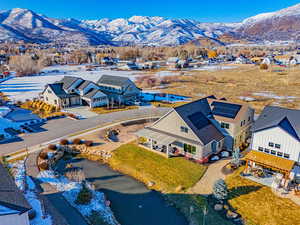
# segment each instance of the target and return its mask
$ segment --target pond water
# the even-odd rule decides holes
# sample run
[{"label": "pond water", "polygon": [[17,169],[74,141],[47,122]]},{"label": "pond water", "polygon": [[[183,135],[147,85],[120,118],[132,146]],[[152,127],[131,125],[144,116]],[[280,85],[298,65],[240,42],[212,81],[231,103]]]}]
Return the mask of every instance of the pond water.
[{"label": "pond water", "polygon": [[145,185],[130,177],[122,174],[113,170],[106,165],[96,162],[90,161],[86,159],[73,159],[66,161],[61,161],[58,165],[58,169],[61,173],[67,163],[71,163],[73,167],[78,167],[83,169],[87,180],[93,183],[97,190],[104,192],[106,196],[111,202],[111,207],[118,221],[123,225],[187,225],[188,223],[183,215],[175,208],[168,205],[159,192],[149,190]]}]

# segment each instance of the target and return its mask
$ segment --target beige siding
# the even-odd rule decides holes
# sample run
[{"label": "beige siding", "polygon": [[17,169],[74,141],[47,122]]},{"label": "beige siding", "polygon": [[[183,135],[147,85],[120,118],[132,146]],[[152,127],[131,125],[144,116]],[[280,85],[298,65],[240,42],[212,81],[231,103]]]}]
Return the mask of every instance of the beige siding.
[{"label": "beige siding", "polygon": [[[161,119],[152,125],[151,127],[155,129],[160,130],[176,135],[199,142],[199,140],[198,138],[193,132],[186,124],[178,114],[174,110],[165,117]],[[181,126],[187,127],[188,129],[188,133],[182,132],[181,131]]]},{"label": "beige siding", "polygon": [[44,91],[43,96],[44,101],[49,104],[59,106],[59,107],[61,106],[60,101],[60,99],[55,95],[51,89],[52,88],[46,87],[48,88]]}]

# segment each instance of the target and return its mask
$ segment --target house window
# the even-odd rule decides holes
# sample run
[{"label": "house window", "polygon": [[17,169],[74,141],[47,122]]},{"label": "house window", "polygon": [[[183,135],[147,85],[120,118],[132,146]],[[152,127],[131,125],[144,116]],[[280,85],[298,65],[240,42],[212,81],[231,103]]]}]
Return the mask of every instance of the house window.
[{"label": "house window", "polygon": [[281,145],[279,144],[275,144],[275,148],[280,149],[281,147]]},{"label": "house window", "polygon": [[54,100],[54,104],[58,105],[57,104],[57,100]]},{"label": "house window", "polygon": [[285,153],[284,155],[284,159],[285,158],[289,159],[290,157],[290,155]]},{"label": "house window", "polygon": [[274,147],[274,143],[270,142],[269,141],[269,145],[268,143],[269,147]]},{"label": "house window", "polygon": [[260,151],[264,151],[264,148],[262,147],[258,147],[259,152]]},{"label": "house window", "polygon": [[276,151],[272,150],[271,149],[271,154],[274,155],[276,155]]},{"label": "house window", "polygon": [[48,101],[48,97],[46,97],[46,101]]},{"label": "house window", "polygon": [[283,155],[283,153],[281,152],[277,152],[277,156],[282,157]]},{"label": "house window", "polygon": [[180,128],[181,132],[188,133],[188,128],[187,127],[181,126]]},{"label": "house window", "polygon": [[188,144],[184,144],[184,151],[191,154],[196,154],[196,147]]},{"label": "house window", "polygon": [[229,129],[229,125],[230,124],[226,123],[221,122],[221,128]]},{"label": "house window", "polygon": [[248,118],[248,121],[252,120],[251,119],[250,115]]},{"label": "house window", "polygon": [[270,153],[270,150],[266,148],[264,150],[265,153]]},{"label": "house window", "polygon": [[218,148],[222,147],[221,146],[221,142],[218,142]]},{"label": "house window", "polygon": [[240,126],[242,127],[243,126],[243,122],[242,120]]},{"label": "house window", "polygon": [[47,90],[49,91],[47,92],[51,94],[53,92],[51,90]]}]

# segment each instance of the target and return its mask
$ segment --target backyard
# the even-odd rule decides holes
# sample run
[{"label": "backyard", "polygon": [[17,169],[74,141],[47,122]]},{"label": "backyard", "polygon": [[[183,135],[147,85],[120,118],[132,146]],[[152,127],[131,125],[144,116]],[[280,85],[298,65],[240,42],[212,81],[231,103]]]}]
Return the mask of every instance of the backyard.
[{"label": "backyard", "polygon": [[300,220],[299,216],[300,212],[300,207],[290,200],[276,196],[269,187],[264,186],[254,182],[241,177],[239,175],[243,168],[241,168],[235,172],[227,177],[226,180],[229,190],[229,202],[232,207],[244,218],[253,222],[253,224],[266,225],[288,225],[296,225],[300,224]]},{"label": "backyard", "polygon": [[191,187],[202,177],[206,170],[206,166],[194,163],[180,157],[172,158],[169,159],[149,151],[138,146],[135,144],[131,143],[121,146],[113,152],[113,155],[109,162],[111,167],[124,173],[132,176],[144,182],[145,183],[154,182],[153,188],[165,192],[172,192],[186,190]]}]

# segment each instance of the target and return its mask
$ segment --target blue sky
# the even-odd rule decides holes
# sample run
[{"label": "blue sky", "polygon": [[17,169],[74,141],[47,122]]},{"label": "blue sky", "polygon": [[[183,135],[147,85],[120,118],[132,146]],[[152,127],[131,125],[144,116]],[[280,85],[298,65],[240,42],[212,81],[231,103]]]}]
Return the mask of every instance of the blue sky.
[{"label": "blue sky", "polygon": [[213,1],[201,0],[130,0],[0,0],[0,9],[23,8],[28,8],[39,13],[45,14],[50,17],[63,18],[89,19],[110,18],[114,18],[123,17],[127,18],[133,15],[152,16],[161,16],[171,18],[184,18],[195,19],[204,22],[238,22],[246,18],[260,13],[278,10],[299,3],[299,0],[244,0],[215,0]]}]

